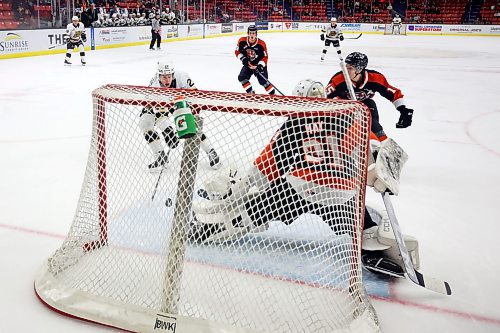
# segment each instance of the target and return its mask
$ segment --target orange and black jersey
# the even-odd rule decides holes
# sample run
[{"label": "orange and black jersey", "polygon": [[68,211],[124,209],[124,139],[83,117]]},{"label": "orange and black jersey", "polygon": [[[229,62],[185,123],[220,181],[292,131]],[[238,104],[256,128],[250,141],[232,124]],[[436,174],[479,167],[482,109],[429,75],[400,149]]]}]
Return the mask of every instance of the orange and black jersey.
[{"label": "orange and black jersey", "polygon": [[254,44],[250,45],[247,37],[241,37],[238,41],[237,46],[235,52],[236,57],[241,60],[243,56],[247,57],[249,61],[252,65],[256,66],[260,63],[262,66],[266,66],[268,58],[267,47],[264,41],[257,38],[257,40]]},{"label": "orange and black jersey", "polygon": [[272,182],[288,173],[305,181],[332,188],[343,188],[355,178],[355,155],[361,148],[355,139],[360,137],[361,129],[358,122],[351,116],[345,115],[334,117],[324,117],[292,118],[287,120],[254,162],[254,164],[267,179]]},{"label": "orange and black jersey", "polygon": [[[366,70],[362,72],[362,79],[357,83],[353,85],[357,100],[361,101],[372,98],[375,94],[377,92],[394,104],[396,108],[401,105],[405,105],[404,96],[401,91],[401,90],[389,84],[384,75],[374,70]],[[337,97],[343,99],[350,99],[350,97],[345,79],[343,74],[340,70],[331,78],[326,88],[327,98],[333,98]]]}]

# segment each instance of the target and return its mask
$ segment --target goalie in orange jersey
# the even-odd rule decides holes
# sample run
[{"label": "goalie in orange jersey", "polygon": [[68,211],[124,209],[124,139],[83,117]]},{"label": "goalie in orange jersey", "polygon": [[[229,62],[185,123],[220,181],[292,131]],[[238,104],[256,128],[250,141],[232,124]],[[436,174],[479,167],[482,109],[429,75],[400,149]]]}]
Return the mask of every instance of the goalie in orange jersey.
[{"label": "goalie in orange jersey", "polygon": [[[364,164],[359,166],[360,152],[367,147],[361,147],[355,138],[361,135],[361,127],[355,117],[345,114],[331,116],[289,117],[256,159],[245,177],[239,179],[235,173],[223,173],[205,182],[204,196],[206,200],[194,200],[193,209],[195,218],[192,232],[190,236],[192,240],[203,243],[220,242],[237,239],[249,233],[261,232],[267,230],[271,221],[279,221],[287,225],[293,223],[302,214],[313,214],[318,216],[337,234],[348,234],[355,237],[356,229],[356,222],[361,214],[360,204],[357,199],[364,183]],[[385,223],[383,229],[378,227],[372,216],[376,216],[381,224],[387,219],[383,212],[368,212],[365,208],[363,229],[365,238],[363,255],[365,266],[372,270],[395,276],[403,276],[402,264],[392,230]],[[296,95],[307,97],[324,97],[324,89],[321,83],[303,79],[294,90]],[[404,239],[418,266],[418,242],[413,238],[408,236]],[[371,178],[384,184],[384,178],[377,175],[374,169]]]}]

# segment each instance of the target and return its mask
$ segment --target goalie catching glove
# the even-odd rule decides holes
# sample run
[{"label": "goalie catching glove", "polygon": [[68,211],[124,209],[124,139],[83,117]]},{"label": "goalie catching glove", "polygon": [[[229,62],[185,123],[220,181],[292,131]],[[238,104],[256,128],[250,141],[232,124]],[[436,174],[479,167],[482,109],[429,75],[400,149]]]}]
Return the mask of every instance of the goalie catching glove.
[{"label": "goalie catching glove", "polygon": [[259,232],[266,229],[267,225],[260,228],[254,226],[245,208],[245,203],[267,187],[267,179],[256,169],[252,169],[250,174],[242,178],[238,177],[236,171],[226,169],[221,171],[214,177],[204,182],[205,190],[207,194],[207,198],[193,201],[194,222],[190,236],[191,240],[202,243],[217,242],[222,242],[236,239],[241,237],[250,232]]}]

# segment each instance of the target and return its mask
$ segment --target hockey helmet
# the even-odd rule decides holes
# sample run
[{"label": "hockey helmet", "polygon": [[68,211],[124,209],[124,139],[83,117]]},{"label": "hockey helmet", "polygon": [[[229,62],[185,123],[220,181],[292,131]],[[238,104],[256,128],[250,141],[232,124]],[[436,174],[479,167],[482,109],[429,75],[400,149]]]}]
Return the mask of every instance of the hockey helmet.
[{"label": "hockey helmet", "polygon": [[79,21],[79,17],[75,15],[75,16],[72,17],[72,20],[73,22],[76,21],[78,22]]},{"label": "hockey helmet", "polygon": [[368,62],[368,58],[365,54],[358,52],[351,52],[345,59],[345,63],[350,65],[354,67],[358,73],[362,72],[367,66]]},{"label": "hockey helmet", "polygon": [[296,96],[303,97],[308,97],[325,98],[326,96],[324,86],[319,82],[315,81],[311,79],[306,79],[298,82],[294,88],[292,93]]},{"label": "hockey helmet", "polygon": [[161,75],[165,75],[169,74],[173,75],[175,73],[175,69],[173,63],[170,61],[160,61],[158,62],[157,71],[159,76]]},{"label": "hockey helmet", "polygon": [[254,25],[250,25],[249,27],[248,25],[247,33],[254,32],[258,33],[256,32],[258,31],[256,26]]},{"label": "hockey helmet", "polygon": [[331,23],[337,23],[337,19],[334,17],[333,16],[330,20]]}]

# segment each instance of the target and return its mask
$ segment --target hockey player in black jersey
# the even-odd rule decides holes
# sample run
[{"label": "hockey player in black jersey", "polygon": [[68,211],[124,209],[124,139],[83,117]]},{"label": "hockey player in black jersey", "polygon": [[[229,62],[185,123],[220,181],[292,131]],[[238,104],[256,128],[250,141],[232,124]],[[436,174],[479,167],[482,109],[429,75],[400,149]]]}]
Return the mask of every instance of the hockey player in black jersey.
[{"label": "hockey player in black jersey", "polygon": [[265,89],[268,94],[275,94],[275,88],[268,80],[268,73],[267,64],[268,58],[267,47],[264,41],[257,37],[257,29],[255,25],[250,25],[247,32],[248,36],[239,38],[235,52],[236,57],[241,61],[243,66],[237,78],[247,93],[255,93],[255,92],[249,80],[254,74],[258,81]]},{"label": "hockey player in black jersey", "polygon": [[[358,100],[365,104],[370,109],[372,116],[372,131],[381,142],[387,138],[382,126],[379,121],[379,115],[377,107],[373,97],[377,92],[385,98],[392,102],[400,113],[400,118],[396,125],[397,128],[405,128],[411,126],[412,122],[413,110],[408,108],[404,99],[404,96],[401,90],[389,84],[384,75],[374,70],[366,69],[368,62],[368,58],[365,54],[358,52],[352,52],[345,59],[346,68],[352,82],[357,101]],[[344,75],[340,70],[330,80],[326,88],[327,98],[333,98],[350,99],[349,93]]]}]

